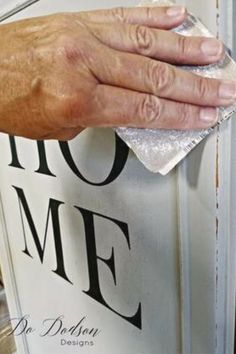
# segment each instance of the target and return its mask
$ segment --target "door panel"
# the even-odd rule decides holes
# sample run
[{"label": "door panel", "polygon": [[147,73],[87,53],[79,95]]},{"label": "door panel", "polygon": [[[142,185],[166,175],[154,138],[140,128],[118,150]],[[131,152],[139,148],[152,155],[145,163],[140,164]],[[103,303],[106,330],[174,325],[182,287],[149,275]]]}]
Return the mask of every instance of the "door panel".
[{"label": "door panel", "polygon": [[[68,144],[60,144],[56,141],[40,143],[21,138],[10,138],[1,133],[0,181],[2,208],[2,236],[0,240],[0,251],[12,318],[29,314],[29,322],[35,329],[34,334],[16,336],[19,354],[75,353],[80,349],[83,353],[110,354],[165,354],[184,353],[188,354],[233,353],[233,321],[235,281],[233,277],[235,266],[233,253],[235,249],[234,236],[234,189],[233,185],[234,169],[234,127],[232,121],[224,124],[192,152],[179,167],[164,177],[147,171],[131,152],[118,140],[111,129],[88,129]],[[134,6],[136,1],[57,1],[41,0],[7,20],[8,21],[60,11],[71,11],[118,6]],[[202,19],[215,34],[219,33],[229,45],[233,43],[232,36],[232,15],[220,4],[210,1],[189,1],[185,4]],[[45,329],[44,320],[55,318],[64,314],[63,326],[71,327],[81,321],[84,327],[100,329],[97,336],[79,337],[78,343],[69,345],[68,341],[77,341],[74,335],[57,333],[54,337],[40,336]],[[106,179],[112,169],[115,175],[114,180],[106,184]],[[123,164],[121,171],[113,170],[114,161]],[[77,167],[77,173],[71,169],[71,158]]]}]

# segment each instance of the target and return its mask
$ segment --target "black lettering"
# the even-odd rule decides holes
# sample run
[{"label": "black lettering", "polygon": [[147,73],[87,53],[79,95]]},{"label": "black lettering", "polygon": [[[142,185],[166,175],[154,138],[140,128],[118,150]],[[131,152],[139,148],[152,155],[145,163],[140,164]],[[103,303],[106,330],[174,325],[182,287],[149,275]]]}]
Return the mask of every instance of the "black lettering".
[{"label": "black lettering", "polygon": [[99,260],[106,264],[110,270],[113,276],[114,282],[116,283],[115,263],[114,258],[114,251],[113,247],[111,256],[108,260],[102,258],[97,255],[95,233],[94,220],[94,216],[98,216],[116,224],[121,230],[127,242],[129,248],[130,250],[130,241],[129,236],[128,225],[125,223],[91,211],[75,206],[81,213],[83,218],[85,230],[88,264],[89,274],[90,286],[89,290],[84,292],[95,300],[132,324],[140,329],[142,328],[141,319],[141,303],[139,304],[137,312],[132,317],[124,316],[113,309],[107,304],[103,296],[100,288],[98,266],[98,260]]},{"label": "black lettering", "polygon": [[12,155],[12,161],[9,165],[9,166],[21,169],[24,169],[20,163],[19,160],[17,152],[17,150],[15,138],[14,136],[9,136],[10,146],[11,151]]},{"label": "black lettering", "polygon": [[90,181],[83,176],[76,165],[73,159],[69,146],[68,142],[64,142],[60,141],[59,143],[63,156],[65,159],[68,165],[71,169],[73,173],[83,181],[88,184],[95,186],[103,186],[107,185],[111,183],[118,178],[121,173],[123,170],[127,161],[129,152],[129,149],[125,143],[116,135],[115,136],[116,147],[115,150],[115,156],[112,168],[107,178],[103,181],[99,183],[97,183]]},{"label": "black lettering", "polygon": [[[39,160],[39,168],[34,172],[38,173],[54,177],[56,177],[50,170],[48,166],[46,154],[45,145],[44,141],[37,141],[37,145]],[[18,156],[16,142],[16,140],[14,136],[9,136],[10,146],[12,156],[12,160],[9,166],[18,168],[23,169],[25,169],[20,163]]]},{"label": "black lettering", "polygon": [[47,161],[45,146],[45,145],[44,141],[37,141],[38,152],[39,156],[39,168],[34,172],[50,176],[56,177],[49,169]]},{"label": "black lettering", "polygon": [[47,237],[47,233],[50,215],[51,215],[53,229],[55,248],[56,257],[57,263],[57,269],[52,271],[72,284],[66,274],[64,263],[64,258],[62,244],[60,228],[59,215],[59,207],[64,203],[60,201],[52,199],[49,200],[49,204],[46,223],[46,227],[44,237],[43,245],[41,245],[35,225],[24,193],[23,189],[13,186],[17,193],[19,204],[20,211],[23,230],[25,244],[25,248],[23,252],[30,257],[33,258],[30,253],[27,246],[27,242],[24,223],[23,216],[23,210],[28,222],[35,244],[41,263],[43,263],[44,256],[46,245]]}]

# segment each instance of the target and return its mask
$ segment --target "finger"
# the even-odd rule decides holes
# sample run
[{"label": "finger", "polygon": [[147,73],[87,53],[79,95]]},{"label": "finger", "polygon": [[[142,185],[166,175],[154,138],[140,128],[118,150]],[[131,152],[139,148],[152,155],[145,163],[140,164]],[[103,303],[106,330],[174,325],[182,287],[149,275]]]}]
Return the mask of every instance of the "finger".
[{"label": "finger", "polygon": [[79,124],[85,127],[91,126],[104,127],[131,127],[157,129],[205,129],[215,125],[217,121],[217,110],[213,108],[204,108],[187,104],[179,103],[158,98],[152,95],[137,93],[128,90],[102,85],[98,85],[94,93],[94,99],[90,106],[90,113],[84,118],[79,120]]},{"label": "finger", "polygon": [[216,39],[212,38],[194,37],[187,37],[169,31],[153,29],[142,25],[137,25],[119,24],[109,25],[111,24],[93,24],[91,27],[93,34],[101,41],[105,44],[117,50],[132,52],[171,63],[180,64],[203,65],[213,63],[221,59],[224,53],[224,47],[222,43]]},{"label": "finger", "polygon": [[82,12],[78,13],[79,18],[94,22],[101,23],[113,23],[117,22],[133,24],[141,24],[146,26],[159,28],[166,29],[170,29],[175,27],[179,25],[183,22],[187,15],[185,7],[181,6],[174,6],[170,7],[147,7],[125,8],[121,7],[104,10],[99,10],[87,12]]},{"label": "finger", "polygon": [[108,85],[120,87],[146,93],[153,94],[159,97],[181,102],[205,106],[226,106],[235,102],[236,98],[236,82],[205,78],[162,62],[153,60],[140,55],[121,52],[102,46],[97,54],[98,57],[102,55],[103,60],[91,61],[88,64],[91,70],[100,82]]}]

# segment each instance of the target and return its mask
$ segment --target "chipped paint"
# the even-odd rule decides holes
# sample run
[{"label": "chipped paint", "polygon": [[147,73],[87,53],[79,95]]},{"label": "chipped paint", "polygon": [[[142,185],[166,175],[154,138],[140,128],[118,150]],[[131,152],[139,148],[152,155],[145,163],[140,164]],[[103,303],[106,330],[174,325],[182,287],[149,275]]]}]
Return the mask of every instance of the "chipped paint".
[{"label": "chipped paint", "polygon": [[[215,281],[216,287],[215,302],[215,306],[217,310],[218,304],[218,279],[219,275],[218,274],[219,270],[218,266],[219,262],[219,214],[219,189],[220,185],[219,168],[219,141],[220,129],[221,128],[217,127],[216,148],[216,161],[215,182],[216,202],[216,211],[215,209],[216,215],[216,230],[215,228],[216,236],[216,245],[215,266]],[[215,341],[215,349],[217,348],[218,344],[218,334],[217,336],[218,330],[218,324],[216,320],[215,326],[216,330]]]},{"label": "chipped paint", "polygon": [[219,224],[219,220],[217,216],[216,218],[216,238],[218,238]]},{"label": "chipped paint", "polygon": [[220,11],[219,0],[216,0],[216,24],[217,32],[216,37],[219,38],[219,34],[220,22]]},{"label": "chipped paint", "polygon": [[216,150],[216,170],[215,181],[216,193],[218,196],[219,182],[219,129],[217,133]]}]

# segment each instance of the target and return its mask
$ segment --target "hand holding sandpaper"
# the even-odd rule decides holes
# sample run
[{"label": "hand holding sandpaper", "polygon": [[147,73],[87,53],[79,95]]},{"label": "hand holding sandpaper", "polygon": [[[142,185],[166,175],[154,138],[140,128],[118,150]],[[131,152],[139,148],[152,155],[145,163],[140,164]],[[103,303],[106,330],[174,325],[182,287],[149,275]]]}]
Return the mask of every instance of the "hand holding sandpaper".
[{"label": "hand holding sandpaper", "polygon": [[[155,161],[159,162],[162,156],[159,147],[166,149],[166,144],[161,146],[157,143],[165,138],[165,129],[202,129],[214,126],[217,121],[216,106],[228,106],[234,102],[236,94],[236,82],[201,77],[174,65],[200,65],[217,63],[224,55],[223,44],[213,38],[187,37],[174,33],[172,29],[182,24],[187,17],[186,10],[180,6],[168,7],[120,8],[105,10],[55,14],[0,25],[0,131],[39,140],[48,139],[70,140],[86,127],[130,127],[156,129],[163,129],[155,132],[158,142],[154,138]],[[149,147],[144,144],[149,159],[153,157]],[[141,135],[139,141],[148,141]],[[172,140],[168,147],[172,152]]]},{"label": "hand holding sandpaper", "polygon": [[[117,130],[118,135],[123,139],[136,154],[140,160],[147,168],[153,172],[158,172],[164,175],[174,168],[189,152],[209,134],[214,130],[212,128],[200,130],[160,130],[121,128]],[[203,66],[200,60],[197,66],[181,66],[184,70],[195,73],[201,77],[204,77],[227,80],[236,80],[236,64],[226,51],[223,57],[217,63]],[[183,24],[173,31],[186,37],[190,36],[205,37],[213,37],[209,31],[197,18],[189,13]],[[219,105],[218,116],[218,122],[219,124],[231,116],[236,110],[236,100],[234,96],[230,106]],[[166,5],[171,3],[169,1],[161,0],[143,1],[143,6]],[[201,95],[206,97],[210,105],[209,97],[210,87],[206,88],[202,87]],[[186,112],[185,121],[190,122],[194,117],[190,111]],[[176,120],[182,121],[181,114],[176,108]],[[185,92],[185,82],[182,82],[182,91]]]}]

